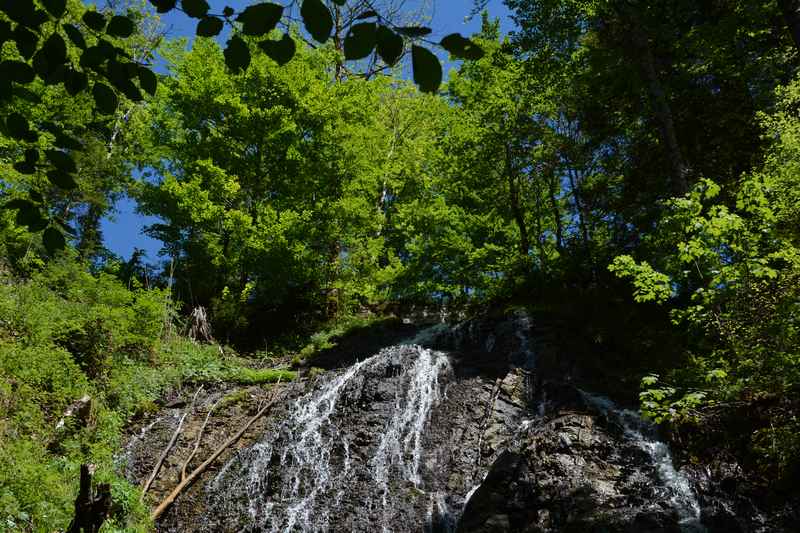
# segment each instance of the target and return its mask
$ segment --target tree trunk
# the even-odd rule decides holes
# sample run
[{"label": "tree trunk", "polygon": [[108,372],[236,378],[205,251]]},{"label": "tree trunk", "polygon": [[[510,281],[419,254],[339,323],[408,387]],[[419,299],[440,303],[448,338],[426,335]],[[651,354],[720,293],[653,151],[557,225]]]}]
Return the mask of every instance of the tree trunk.
[{"label": "tree trunk", "polygon": [[638,15],[632,7],[624,8],[618,8],[618,13],[630,35],[631,41],[647,86],[648,95],[665,147],[671,170],[670,181],[671,192],[676,196],[683,196],[688,190],[688,169],[678,143],[673,114],[665,91],[658,74],[649,38]]},{"label": "tree trunk", "polygon": [[783,15],[786,24],[790,32],[796,47],[800,52],[800,12],[798,12],[800,7],[797,0],[778,0],[779,5]]},{"label": "tree trunk", "polygon": [[527,258],[530,250],[530,244],[528,232],[519,200],[519,189],[517,181],[517,176],[513,166],[513,161],[511,153],[511,146],[505,145],[506,157],[506,173],[509,187],[511,212],[520,232],[519,249],[521,257]]},{"label": "tree trunk", "polygon": [[548,195],[556,232],[556,248],[560,253],[563,249],[563,231],[561,215],[556,196],[556,178],[554,173],[547,172],[550,174],[547,179],[548,183]]},{"label": "tree trunk", "polygon": [[588,251],[590,242],[590,237],[588,227],[588,214],[585,208],[580,191],[580,183],[578,180],[578,171],[571,168],[566,171],[569,177],[570,186],[576,208],[576,212],[584,246]]}]

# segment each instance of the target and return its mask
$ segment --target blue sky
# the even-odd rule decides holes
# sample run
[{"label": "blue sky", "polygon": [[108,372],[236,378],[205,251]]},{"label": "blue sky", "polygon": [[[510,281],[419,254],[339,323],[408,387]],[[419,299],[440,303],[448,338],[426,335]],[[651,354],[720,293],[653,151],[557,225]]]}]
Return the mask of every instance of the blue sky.
[{"label": "blue sky", "polygon": [[[123,199],[118,204],[114,214],[103,221],[102,228],[107,247],[116,254],[128,259],[135,248],[145,249],[149,262],[157,261],[161,243],[148,237],[142,233],[143,227],[156,221],[153,217],[144,217],[135,213],[135,205],[130,199]],[[464,21],[472,9],[473,4],[472,0],[435,0],[433,9],[429,13],[433,16],[429,24],[434,30],[432,38],[437,39],[450,33],[458,32],[468,36],[480,29],[480,15],[468,21]],[[169,37],[193,36],[197,21],[176,10],[163,16],[162,21],[167,29]],[[511,30],[512,26],[508,11],[501,0],[491,0],[487,6],[491,17],[501,17],[501,30],[505,33]],[[213,13],[221,12],[225,4],[239,10],[255,1],[252,0],[208,0]],[[411,1],[411,6],[419,2]]]}]

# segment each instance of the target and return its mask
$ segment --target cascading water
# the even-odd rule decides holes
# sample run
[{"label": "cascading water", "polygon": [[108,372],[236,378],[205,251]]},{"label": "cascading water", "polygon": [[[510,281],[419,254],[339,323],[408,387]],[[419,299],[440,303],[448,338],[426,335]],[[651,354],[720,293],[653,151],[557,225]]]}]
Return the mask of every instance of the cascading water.
[{"label": "cascading water", "polygon": [[682,530],[688,533],[699,533],[707,531],[700,521],[701,510],[699,503],[687,477],[675,469],[669,447],[663,442],[653,436],[654,429],[635,412],[631,410],[621,409],[608,399],[581,391],[582,395],[588,403],[598,409],[606,416],[616,421],[622,426],[625,436],[649,456],[669,501],[679,516],[679,522]]},{"label": "cascading water", "polygon": [[[431,410],[443,396],[441,377],[450,373],[450,362],[445,354],[415,345],[394,346],[356,364],[323,384],[319,389],[297,400],[282,425],[274,432],[267,432],[261,441],[233,458],[220,472],[210,486],[221,510],[236,515],[237,509],[246,506],[248,519],[242,526],[249,530],[318,532],[339,529],[330,525],[334,517],[341,525],[343,509],[361,504],[372,507],[383,531],[392,531],[392,508],[399,489],[425,491],[423,470],[424,434]],[[378,397],[389,396],[384,388],[388,382],[399,382],[389,400],[390,409],[371,417],[369,433],[342,429],[350,408],[373,402],[375,398],[365,398],[365,389],[374,388]],[[373,501],[354,502],[352,487],[370,484]],[[356,445],[363,455],[352,457],[352,450]],[[444,504],[437,500],[438,509]]]}]

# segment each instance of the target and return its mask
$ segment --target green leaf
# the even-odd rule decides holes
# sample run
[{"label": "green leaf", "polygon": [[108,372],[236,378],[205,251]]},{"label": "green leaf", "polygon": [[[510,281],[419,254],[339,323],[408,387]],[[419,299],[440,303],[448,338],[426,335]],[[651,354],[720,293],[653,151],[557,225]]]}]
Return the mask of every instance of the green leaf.
[{"label": "green leaf", "polygon": [[371,22],[353,25],[350,30],[344,41],[344,52],[346,60],[353,60],[365,58],[372,52],[376,44],[376,24]]},{"label": "green leaf", "polygon": [[409,26],[404,27],[400,27],[396,28],[396,31],[401,34],[411,38],[422,37],[428,35],[432,32],[431,28],[427,27]]},{"label": "green leaf", "polygon": [[472,60],[477,60],[483,57],[484,53],[482,49],[470,40],[457,33],[453,33],[445,37],[440,41],[440,45],[448,51],[453,57]]},{"label": "green leaf", "polygon": [[91,29],[97,31],[103,31],[106,25],[106,19],[104,15],[92,10],[90,10],[83,14],[82,21]]},{"label": "green leaf", "polygon": [[415,45],[412,48],[412,65],[414,80],[422,92],[435,93],[438,89],[442,80],[442,67],[437,57],[431,52],[425,48]]},{"label": "green leaf", "polygon": [[24,157],[26,162],[31,164],[35,164],[40,158],[40,154],[38,150],[34,148],[30,148],[25,151]]},{"label": "green leaf", "polygon": [[99,112],[103,114],[112,114],[116,111],[118,104],[118,97],[110,87],[100,82],[96,82],[93,87],[92,94]]},{"label": "green leaf", "polygon": [[333,29],[333,19],[329,9],[323,4],[321,0],[304,0],[301,9],[301,14],[306,29],[315,41],[322,43],[326,42],[329,38]]},{"label": "green leaf", "polygon": [[111,19],[105,32],[110,35],[122,38],[130,37],[134,33],[135,27],[134,22],[126,16],[117,15],[111,18]]},{"label": "green leaf", "polygon": [[26,59],[30,59],[36,51],[39,39],[37,35],[26,28],[18,25],[13,34],[13,39],[16,43],[17,48],[21,55]]},{"label": "green leaf", "polygon": [[141,89],[153,96],[155,95],[157,88],[157,77],[148,67],[140,66],[137,73]]},{"label": "green leaf", "polygon": [[43,6],[53,17],[57,19],[61,18],[64,14],[66,9],[66,0],[40,0]]},{"label": "green leaf", "polygon": [[6,129],[10,137],[20,140],[24,140],[27,136],[30,130],[30,128],[27,119],[19,113],[16,112],[9,115],[6,119]]},{"label": "green leaf", "polygon": [[252,5],[247,8],[235,19],[243,24],[242,31],[245,35],[264,35],[274,29],[280,20],[283,12],[283,6],[268,2]]},{"label": "green leaf", "polygon": [[64,85],[65,89],[69,95],[74,96],[87,88],[88,84],[88,76],[83,72],[70,68],[65,73]]},{"label": "green leaf", "polygon": [[160,14],[166,13],[170,11],[175,8],[177,0],[149,0],[151,4],[153,4],[156,8],[157,13],[162,13]]},{"label": "green leaf", "polygon": [[274,61],[279,65],[283,65],[289,62],[296,52],[296,45],[293,39],[289,35],[285,33],[280,40],[275,41],[271,40],[266,40],[259,43],[258,46]]},{"label": "green leaf", "polygon": [[196,35],[203,37],[212,37],[217,35],[222,31],[224,24],[222,20],[215,17],[205,17],[198,22],[196,29]]},{"label": "green leaf", "polygon": [[63,171],[54,169],[47,172],[47,177],[49,181],[60,188],[69,190],[77,188],[77,183],[72,175]]},{"label": "green leaf", "polygon": [[224,51],[224,56],[226,64],[231,71],[235,73],[248,69],[251,59],[250,52],[246,43],[239,36],[234,36],[228,41],[226,49]]},{"label": "green leaf", "polygon": [[77,27],[71,24],[63,24],[62,27],[65,32],[67,36],[74,45],[83,50],[85,50],[87,46],[83,35]]},{"label": "green leaf", "polygon": [[70,155],[62,151],[49,149],[45,151],[45,155],[47,158],[58,170],[66,172],[77,172],[77,165]]},{"label": "green leaf", "polygon": [[43,243],[48,254],[52,255],[56,252],[65,248],[66,242],[62,233],[53,227],[48,227],[44,232],[42,238]]},{"label": "green leaf", "polygon": [[5,60],[0,65],[0,75],[11,81],[22,84],[27,84],[32,82],[35,77],[35,71],[26,63],[21,61]]},{"label": "green leaf", "polygon": [[402,37],[385,26],[379,25],[377,31],[376,37],[377,43],[377,50],[380,57],[387,65],[392,66],[397,62],[403,53],[404,45]]}]

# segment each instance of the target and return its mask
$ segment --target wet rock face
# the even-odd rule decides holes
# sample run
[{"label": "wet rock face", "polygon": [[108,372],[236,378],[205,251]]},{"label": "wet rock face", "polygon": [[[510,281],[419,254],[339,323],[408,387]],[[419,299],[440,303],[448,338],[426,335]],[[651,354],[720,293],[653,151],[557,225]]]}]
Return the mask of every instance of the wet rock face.
[{"label": "wet rock face", "polygon": [[[639,532],[643,533],[792,531],[765,520],[754,504],[751,510],[724,479],[738,479],[736,473],[674,468],[668,448],[635,414],[582,390],[535,339],[528,316],[518,313],[504,319],[472,320],[454,328],[441,326],[369,357],[330,363],[331,373],[289,386],[288,398],[185,494],[156,525],[163,532],[283,531],[479,533],[498,532]],[[156,456],[169,438],[182,407],[172,404],[155,419],[155,425],[131,440],[129,474],[138,483],[148,474]],[[247,414],[246,403],[211,420],[205,448],[211,449],[239,427]],[[192,443],[189,439],[151,492],[160,497],[175,481],[175,468]],[[197,404],[211,404],[223,391],[200,396]],[[249,397],[259,399],[267,392],[252,390]]]},{"label": "wet rock face", "polygon": [[493,531],[547,532],[576,531],[625,531],[646,533],[681,532],[680,517],[669,501],[653,482],[656,476],[646,454],[631,443],[601,427],[594,416],[574,413],[561,415],[530,429],[529,434],[521,438],[522,445],[516,452],[506,451],[493,463],[485,480],[466,505],[457,530],[461,533],[481,533]]}]

